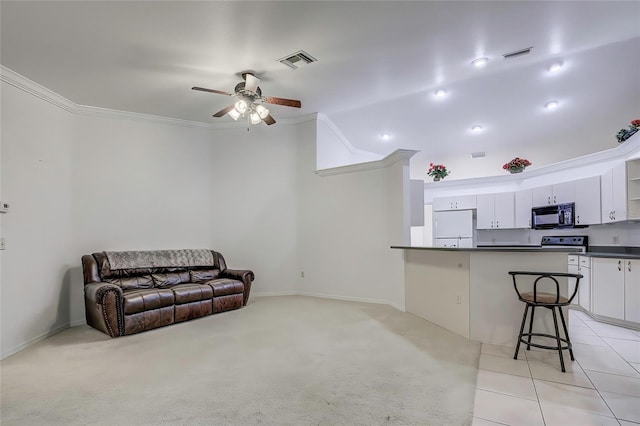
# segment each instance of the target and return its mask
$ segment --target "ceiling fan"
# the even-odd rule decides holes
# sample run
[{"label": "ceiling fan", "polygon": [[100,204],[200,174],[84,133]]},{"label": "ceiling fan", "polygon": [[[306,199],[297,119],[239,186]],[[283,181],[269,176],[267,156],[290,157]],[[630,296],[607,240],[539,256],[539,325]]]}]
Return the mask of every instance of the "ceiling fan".
[{"label": "ceiling fan", "polygon": [[301,108],[301,102],[298,100],[294,100],[275,97],[262,96],[262,90],[258,86],[260,79],[250,72],[244,72],[241,77],[245,80],[236,85],[233,94],[223,91],[199,87],[192,87],[192,90],[202,91],[229,96],[234,96],[239,99],[235,103],[228,106],[217,112],[213,117],[221,117],[228,115],[235,120],[241,117],[247,117],[250,124],[258,124],[263,121],[268,125],[272,125],[276,122],[266,107],[262,103],[286,106],[290,107]]}]

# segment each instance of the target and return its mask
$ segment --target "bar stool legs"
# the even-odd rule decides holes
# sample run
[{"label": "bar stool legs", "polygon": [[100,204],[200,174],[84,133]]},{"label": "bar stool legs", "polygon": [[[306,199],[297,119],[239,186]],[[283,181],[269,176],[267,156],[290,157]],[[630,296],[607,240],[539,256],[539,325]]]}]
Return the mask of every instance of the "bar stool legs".
[{"label": "bar stool legs", "polygon": [[[545,349],[550,349],[557,350],[559,357],[562,372],[566,372],[562,351],[568,349],[572,362],[575,360],[573,353],[568,331],[561,306],[542,306],[552,311],[555,335],[539,333],[533,333],[532,329],[535,309],[535,305],[526,303],[517,344],[515,350],[514,359],[517,359],[521,343],[526,343],[528,351],[533,346]],[[549,346],[531,343],[532,336],[538,336],[542,337],[555,338],[556,342],[556,346]],[[557,315],[555,309],[558,309],[565,337],[565,338],[560,337]],[[529,320],[529,332],[524,334],[528,311],[531,306],[531,314]],[[562,346],[563,341],[567,346]],[[527,340],[523,339],[526,335]]]}]

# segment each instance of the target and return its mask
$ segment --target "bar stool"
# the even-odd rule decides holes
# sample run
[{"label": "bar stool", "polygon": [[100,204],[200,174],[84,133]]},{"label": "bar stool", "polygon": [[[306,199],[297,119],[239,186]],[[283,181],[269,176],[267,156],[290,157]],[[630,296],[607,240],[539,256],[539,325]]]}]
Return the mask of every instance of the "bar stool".
[{"label": "bar stool", "polygon": [[[572,362],[574,358],[572,347],[562,309],[562,307],[569,305],[577,293],[580,279],[584,276],[579,274],[544,272],[516,271],[507,272],[512,276],[514,287],[520,301],[526,304],[514,357],[517,360],[520,344],[523,343],[527,344],[527,351],[532,346],[544,349],[557,350],[559,355],[562,372],[566,372],[562,352],[562,350],[568,349]],[[551,310],[553,315],[553,320],[555,331],[555,335],[532,332],[535,309],[537,307],[543,307]],[[561,278],[576,279],[575,288],[569,298],[564,297],[560,295],[560,287],[557,278]],[[516,280],[516,276],[536,276],[532,291],[521,293],[518,288]],[[555,339],[557,346],[550,346],[533,343],[531,341],[531,336],[545,337]],[[539,290],[539,283],[545,283],[550,284],[549,281],[555,284],[555,292],[544,292]],[[556,313],[556,307],[559,313],[565,336],[565,338],[560,337]],[[524,334],[524,329],[529,308],[531,308],[531,313],[529,323],[529,332]],[[563,341],[566,345],[562,346]]]}]

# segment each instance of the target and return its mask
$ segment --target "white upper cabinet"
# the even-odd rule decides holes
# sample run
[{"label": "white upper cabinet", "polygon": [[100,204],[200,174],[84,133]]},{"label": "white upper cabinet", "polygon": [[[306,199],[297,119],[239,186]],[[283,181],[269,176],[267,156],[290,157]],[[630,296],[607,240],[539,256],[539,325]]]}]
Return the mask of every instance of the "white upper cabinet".
[{"label": "white upper cabinet", "polygon": [[533,207],[569,203],[574,201],[574,186],[573,182],[565,182],[562,183],[534,188],[532,191],[532,199]]},{"label": "white upper cabinet", "polygon": [[[515,228],[531,228],[531,210],[533,205],[532,202],[532,189],[528,189],[515,192]],[[598,210],[598,216],[600,213]]]},{"label": "white upper cabinet", "polygon": [[601,195],[602,223],[608,223],[627,220],[627,193],[626,164],[622,163],[604,173],[601,177]]},{"label": "white upper cabinet", "polygon": [[513,192],[504,192],[506,193],[486,194],[477,195],[477,229],[509,229],[515,227],[515,197]]},{"label": "white upper cabinet", "polygon": [[601,201],[599,195],[601,190],[600,185],[600,175],[587,178],[581,179],[574,182],[575,206],[575,215],[576,225],[589,225],[601,223]]},{"label": "white upper cabinet", "polygon": [[433,211],[461,210],[468,210],[476,208],[476,195],[462,195],[464,196],[442,197],[437,197],[433,199],[432,206]]}]

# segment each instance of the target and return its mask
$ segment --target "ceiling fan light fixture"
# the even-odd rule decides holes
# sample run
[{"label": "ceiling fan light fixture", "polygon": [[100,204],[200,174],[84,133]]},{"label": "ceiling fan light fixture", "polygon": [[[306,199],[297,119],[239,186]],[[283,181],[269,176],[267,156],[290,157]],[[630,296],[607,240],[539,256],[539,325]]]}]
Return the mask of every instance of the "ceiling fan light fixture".
[{"label": "ceiling fan light fixture", "polygon": [[266,118],[269,114],[269,110],[265,107],[264,106],[259,104],[255,108],[255,110],[258,115],[262,120]]},{"label": "ceiling fan light fixture", "polygon": [[262,119],[257,112],[254,111],[250,113],[250,120],[251,124],[259,124],[262,120]]},{"label": "ceiling fan light fixture", "polygon": [[241,114],[234,108],[229,111],[228,114],[233,120],[237,121]]},{"label": "ceiling fan light fixture", "polygon": [[474,133],[478,133],[482,132],[483,128],[481,125],[474,125],[471,127],[471,131]]},{"label": "ceiling fan light fixture", "polygon": [[240,114],[244,114],[247,111],[248,107],[247,102],[243,100],[240,100],[236,102],[234,106],[235,110]]}]

